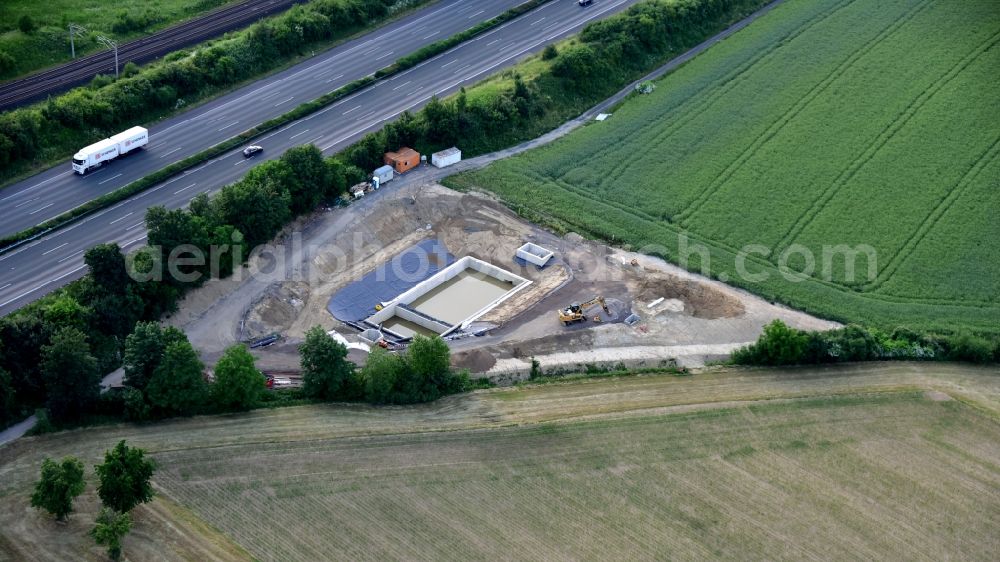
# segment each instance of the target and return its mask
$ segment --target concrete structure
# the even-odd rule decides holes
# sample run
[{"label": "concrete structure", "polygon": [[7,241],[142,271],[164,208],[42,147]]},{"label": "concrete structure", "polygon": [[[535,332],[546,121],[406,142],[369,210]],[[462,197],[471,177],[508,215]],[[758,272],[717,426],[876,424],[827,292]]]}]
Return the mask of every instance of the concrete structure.
[{"label": "concrete structure", "polygon": [[535,265],[540,268],[545,266],[548,261],[553,257],[554,253],[547,249],[532,243],[526,243],[516,250],[516,257]]},{"label": "concrete structure", "polygon": [[461,151],[457,147],[452,147],[432,154],[431,158],[431,162],[435,167],[442,168],[452,165],[461,161],[462,157]]},{"label": "concrete structure", "polygon": [[466,256],[398,296],[364,321],[368,325],[381,327],[387,333],[404,338],[410,337],[416,333],[446,335],[458,329],[466,327],[475,320],[530,284],[529,280],[478,259]]},{"label": "concrete structure", "polygon": [[377,345],[378,341],[382,339],[382,333],[378,330],[373,328],[364,330],[359,336],[359,338],[368,343],[372,345]]},{"label": "concrete structure", "polygon": [[392,167],[396,172],[401,174],[419,165],[421,158],[419,153],[413,149],[408,147],[402,147],[396,152],[388,152],[384,154],[384,163]]}]

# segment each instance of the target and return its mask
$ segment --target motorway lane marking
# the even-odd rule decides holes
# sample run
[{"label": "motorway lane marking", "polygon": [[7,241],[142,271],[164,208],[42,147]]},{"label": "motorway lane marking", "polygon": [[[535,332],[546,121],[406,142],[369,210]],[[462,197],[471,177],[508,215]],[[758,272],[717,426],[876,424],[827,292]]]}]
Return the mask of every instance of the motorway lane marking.
[{"label": "motorway lane marking", "polygon": [[248,161],[248,159],[243,159],[245,160],[241,160],[234,163],[234,166],[237,166],[242,164]]},{"label": "motorway lane marking", "polygon": [[144,224],[144,221],[140,221],[140,222],[126,228],[125,231],[126,232],[140,226]]},{"label": "motorway lane marking", "polygon": [[530,26],[533,26],[539,23],[540,23],[546,19],[546,17],[543,17],[530,24]]},{"label": "motorway lane marking", "polygon": [[35,197],[31,199],[30,199],[15,206],[14,208],[18,208],[22,206],[27,205],[39,200],[41,198],[39,197]]},{"label": "motorway lane marking", "polygon": [[42,254],[43,256],[53,252],[69,244],[67,242],[58,246],[47,251]]},{"label": "motorway lane marking", "polygon": [[487,44],[486,46],[490,46],[500,41],[500,39],[496,39],[488,43]]},{"label": "motorway lane marking", "polygon": [[458,62],[459,59],[455,59],[443,65],[442,65],[441,69],[442,68],[446,67],[456,62]]},{"label": "motorway lane marking", "polygon": [[178,151],[182,149],[184,147],[177,147],[167,152],[160,156],[158,157],[162,159],[166,157],[173,153]]},{"label": "motorway lane marking", "polygon": [[308,129],[305,130],[295,134],[290,137],[290,140],[295,138],[299,136],[308,132],[310,130]]},{"label": "motorway lane marking", "polygon": [[[461,83],[476,77],[497,67],[514,58],[518,57],[541,44],[554,38],[575,26],[581,25],[603,15],[627,1],[622,0],[612,5],[608,5],[604,10],[595,13],[577,23],[573,22],[567,29],[558,32],[540,41],[533,42],[526,47],[471,75],[463,78],[439,90],[436,94],[441,94]],[[346,135],[321,148],[324,151],[369,128],[373,125],[369,124]],[[380,122],[385,121],[431,98],[434,94],[420,99],[394,114],[381,119]]]},{"label": "motorway lane marking", "polygon": [[395,91],[411,83],[413,81],[408,81],[394,88],[393,87],[393,91]]},{"label": "motorway lane marking", "polygon": [[85,250],[82,249],[78,251],[63,258],[57,261],[59,262],[56,263],[61,263],[71,258],[83,253]]},{"label": "motorway lane marking", "polygon": [[160,131],[157,131],[157,134],[161,134],[164,133],[169,130],[187,123],[190,119],[186,119],[182,121],[164,129]]},{"label": "motorway lane marking", "polygon": [[231,123],[227,125],[226,125],[219,129],[217,130],[220,132],[223,130],[239,123],[239,121],[235,121]]},{"label": "motorway lane marking", "polygon": [[[463,81],[472,79],[501,65],[515,57],[519,56],[532,49],[565,33],[575,27],[579,27],[591,21],[608,13],[612,10],[627,2],[629,0],[621,0],[613,4],[602,6],[602,10],[594,13],[578,22],[571,22],[568,27],[549,36],[542,40],[532,43],[523,49],[512,55],[508,56],[493,64],[464,79],[458,81],[438,91],[438,95],[457,85]],[[516,45],[517,41],[512,41],[507,47]],[[425,98],[418,101],[415,105],[420,103],[429,98]],[[546,18],[534,22],[537,23]]]},{"label": "motorway lane marking", "polygon": [[100,182],[99,181],[99,185],[103,185],[103,184],[113,180],[123,175],[123,173],[120,173],[107,179]]},{"label": "motorway lane marking", "polygon": [[188,189],[197,185],[197,183],[193,183],[189,185],[174,192],[175,195],[180,193]]},{"label": "motorway lane marking", "polygon": [[9,283],[0,288],[0,290],[6,289],[7,288],[13,285],[11,284],[13,283]]},{"label": "motorway lane marking", "polygon": [[[508,60],[513,57],[507,57],[502,61],[496,64],[492,65],[488,68],[485,70],[481,71],[475,75],[481,74],[481,73],[491,69]],[[598,14],[594,14],[591,18],[587,18],[583,21],[588,21],[595,18],[600,16],[603,15],[604,11],[602,11],[602,12]],[[61,279],[66,276],[70,274],[74,273],[80,269],[82,269],[82,267],[70,272],[69,273],[59,277],[55,280]],[[16,297],[10,301],[7,302],[2,305],[0,305],[1,306],[8,304],[14,300],[16,300],[24,296],[24,294],[23,295]],[[549,40],[557,36],[565,31],[561,31],[556,34],[545,39]],[[416,102],[416,104],[418,104],[424,101],[430,97],[431,96],[428,96]],[[34,291],[38,289],[37,288],[25,293],[25,294],[29,294]],[[525,50],[525,51],[537,45],[537,43],[526,49]],[[139,239],[129,242],[130,244],[133,243],[138,240]],[[38,286],[38,288],[42,288],[45,284]],[[336,144],[336,142],[340,142],[345,139],[341,139],[341,140],[335,142],[334,144]],[[388,117],[382,120],[383,121],[388,119],[388,118]],[[621,3],[617,3],[616,6],[620,4]],[[352,135],[348,135],[349,136],[344,138],[347,138]],[[457,62],[457,60],[455,61],[451,61],[453,62]],[[51,180],[47,180],[45,181],[49,181]],[[205,166],[201,167],[204,168],[204,167]],[[51,282],[52,281],[48,282],[51,283]],[[520,54],[522,53],[517,53]],[[447,87],[446,90],[448,89]],[[360,129],[363,130],[365,129]],[[354,133],[351,134],[353,135]],[[201,169],[200,167],[199,170]]]},{"label": "motorway lane marking", "polygon": [[0,202],[8,200],[12,198],[20,196],[29,191],[35,188],[39,187],[56,179],[62,176],[74,173],[75,172],[70,171],[61,173],[48,179],[31,186],[19,192],[9,196],[0,199]]},{"label": "motorway lane marking", "polygon": [[50,203],[36,210],[29,213],[29,215],[33,215],[53,205],[55,203]]},{"label": "motorway lane marking", "polygon": [[559,22],[554,22],[543,28],[542,31],[548,30],[549,29],[557,25],[558,25]]},{"label": "motorway lane marking", "polygon": [[480,10],[480,11],[473,14],[467,17],[467,19],[470,19],[479,15],[485,12],[485,10]]},{"label": "motorway lane marking", "polygon": [[295,97],[293,96],[275,104],[274,103],[274,107],[276,107],[289,101],[293,99]]},{"label": "motorway lane marking", "polygon": [[[258,142],[263,141],[284,131],[298,124],[298,120],[291,123],[280,129],[265,136],[260,138]],[[232,151],[229,155],[235,154],[239,149]]]},{"label": "motorway lane marking", "polygon": [[369,112],[364,114],[357,117],[357,120],[362,120],[368,117],[369,117],[373,116],[376,112],[376,110],[373,110]]},{"label": "motorway lane marking", "polygon": [[358,109],[362,107],[362,105],[358,105],[342,113],[342,115],[345,115]]},{"label": "motorway lane marking", "polygon": [[435,36],[439,34],[439,31],[435,31],[435,32],[431,34],[424,37],[422,38],[425,40]]},{"label": "motorway lane marking", "polygon": [[452,73],[455,74],[456,74],[472,66],[471,64],[467,64],[457,69]]},{"label": "motorway lane marking", "polygon": [[134,212],[130,212],[121,217],[110,222],[109,224],[114,224],[122,220],[123,220],[129,216],[130,216],[135,213]]},{"label": "motorway lane marking", "polygon": [[416,88],[407,94],[406,93],[406,97],[408,97],[417,93],[425,87],[424,85],[421,85]]},{"label": "motorway lane marking", "polygon": [[124,243],[120,246],[123,248],[145,239],[147,238],[148,234],[144,234],[144,235],[140,237]]},{"label": "motorway lane marking", "polygon": [[85,264],[75,269],[56,278],[50,280],[5,302],[0,303],[0,307],[3,307],[24,297],[50,284],[58,281],[87,267]]},{"label": "motorway lane marking", "polygon": [[377,61],[392,55],[394,51],[390,51],[374,59],[375,60]]}]

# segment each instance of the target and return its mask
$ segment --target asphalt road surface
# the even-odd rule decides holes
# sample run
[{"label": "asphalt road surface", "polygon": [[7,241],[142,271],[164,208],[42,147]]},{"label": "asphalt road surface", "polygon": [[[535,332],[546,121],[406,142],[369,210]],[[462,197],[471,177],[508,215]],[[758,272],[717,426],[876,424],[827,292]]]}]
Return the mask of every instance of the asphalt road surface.
[{"label": "asphalt road surface", "polygon": [[64,163],[0,191],[0,235],[15,233],[59,215],[97,197],[113,191],[168,165],[203,150],[353,81],[369,75],[417,49],[465,30],[500,14],[526,0],[445,0],[291,68],[240,89],[198,108],[149,127],[150,142],[145,149],[109,163],[83,176],[73,173],[69,157]]},{"label": "asphalt road surface", "polygon": [[[8,313],[85,274],[82,253],[92,245],[115,241],[127,251],[144,243],[146,236],[143,220],[146,208],[155,204],[178,209],[199,193],[213,193],[241,177],[249,167],[264,158],[275,158],[292,146],[312,143],[330,155],[407,110],[419,108],[435,95],[444,96],[515,63],[526,53],[539,51],[547,44],[574,33],[590,22],[623,10],[639,0],[598,0],[585,9],[568,0],[556,0],[496,29],[387,80],[360,91],[320,111],[254,141],[266,148],[262,156],[245,160],[238,149],[150,189],[138,195],[0,257],[0,315]],[[435,13],[472,20],[485,18],[494,3],[453,1],[434,5],[430,12],[376,33],[376,37],[325,64],[313,60],[255,85],[252,92],[215,106],[229,117],[219,117],[208,107],[170,126],[213,138],[205,146],[226,138],[229,120],[258,122],[290,108],[292,101],[283,102],[289,95],[297,102],[306,101],[296,89],[287,90],[281,95],[273,95],[272,88],[294,76],[304,76],[303,89],[310,82],[333,80],[329,88],[321,88],[314,97],[337,86],[335,76],[345,68],[386,54],[385,40],[393,34],[416,32],[412,27],[423,27],[424,37],[443,28],[418,19]],[[135,162],[153,162],[152,166],[118,185],[129,182],[169,162],[169,157],[187,149],[164,141],[170,130],[152,131],[151,149],[113,164],[91,177],[66,176],[71,180],[99,181],[125,180],[125,168]],[[49,183],[57,183],[65,177],[55,174]],[[503,3],[497,13],[518,2]],[[9,201],[0,200],[0,206],[6,207]],[[392,59],[406,53],[393,53]]]}]

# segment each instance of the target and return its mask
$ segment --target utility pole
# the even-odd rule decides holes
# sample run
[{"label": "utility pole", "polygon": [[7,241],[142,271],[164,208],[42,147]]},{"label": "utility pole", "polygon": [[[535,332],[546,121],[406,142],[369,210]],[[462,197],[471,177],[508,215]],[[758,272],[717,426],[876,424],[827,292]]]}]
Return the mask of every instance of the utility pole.
[{"label": "utility pole", "polygon": [[115,74],[116,80],[119,76],[118,49],[118,43],[104,36],[97,36],[97,40],[109,48],[114,50],[115,62]]},{"label": "utility pole", "polygon": [[87,31],[84,27],[76,24],[70,23],[69,26],[69,34],[71,45],[71,58],[75,59],[75,54],[74,33],[79,35]]}]

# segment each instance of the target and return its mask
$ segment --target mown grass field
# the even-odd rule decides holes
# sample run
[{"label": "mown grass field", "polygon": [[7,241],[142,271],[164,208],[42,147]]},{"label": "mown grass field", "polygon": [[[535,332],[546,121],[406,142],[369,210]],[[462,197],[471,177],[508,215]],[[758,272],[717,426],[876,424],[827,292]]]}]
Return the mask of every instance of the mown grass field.
[{"label": "mown grass field", "polygon": [[[695,252],[687,252],[687,265],[772,298],[836,320],[861,322],[889,328],[904,325],[919,329],[1000,331],[1000,224],[995,215],[1000,202],[1000,99],[1000,10],[992,0],[908,0],[816,2],[789,0],[753,24],[659,81],[655,93],[626,101],[607,122],[591,124],[550,145],[448,180],[449,186],[492,190],[527,217],[680,260],[685,244],[708,248],[708,264]],[[875,250],[874,260],[860,253],[852,276],[838,245]],[[744,272],[739,271],[738,255],[746,256]]]},{"label": "mown grass field", "polygon": [[[50,66],[71,60],[68,26],[70,22],[84,26],[90,33],[74,38],[77,57],[105,48],[94,37],[104,35],[122,42],[144,36],[184,20],[190,19],[234,0],[160,0],[156,2],[123,2],[112,5],[99,0],[4,0],[0,5],[0,50],[15,58],[15,67],[5,71],[0,70],[0,80],[6,80]],[[126,14],[136,19],[151,22],[147,27],[122,33],[113,31],[120,14]],[[19,18],[26,15],[31,18],[38,28],[31,33],[25,34],[18,27]]]},{"label": "mown grass field", "polygon": [[1000,544],[995,531],[1000,506],[1000,371],[945,363],[893,363],[795,370],[721,370],[685,377],[661,375],[589,380],[472,393],[417,407],[311,406],[178,421],[154,426],[98,428],[31,438],[0,450],[0,559],[101,559],[84,534],[96,508],[92,480],[68,526],[54,524],[27,507],[27,496],[41,457],[77,454],[89,466],[119,438],[148,449],[160,466],[154,479],[161,498],[137,510],[137,524],[124,549],[134,557],[285,560],[346,559],[693,559],[992,559]]}]

